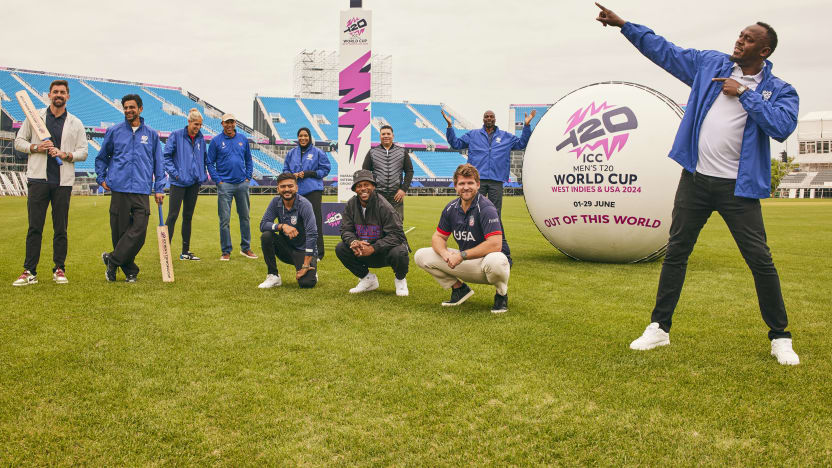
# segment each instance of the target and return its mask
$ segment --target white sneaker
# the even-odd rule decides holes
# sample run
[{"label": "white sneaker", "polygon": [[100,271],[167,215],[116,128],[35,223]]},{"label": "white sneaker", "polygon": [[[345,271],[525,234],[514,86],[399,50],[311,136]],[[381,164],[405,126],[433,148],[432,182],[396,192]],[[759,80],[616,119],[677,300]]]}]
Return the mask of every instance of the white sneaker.
[{"label": "white sneaker", "polygon": [[654,322],[647,326],[642,336],[635,340],[630,344],[630,348],[634,350],[649,350],[659,346],[670,345],[669,334],[658,327],[660,323]]},{"label": "white sneaker", "polygon": [[406,278],[400,280],[398,279],[394,279],[394,282],[397,296],[408,296],[409,294]]},{"label": "white sneaker", "polygon": [[376,275],[372,273],[368,273],[365,277],[360,279],[359,283],[355,287],[350,289],[348,293],[361,293],[374,290],[378,288],[379,286],[378,280]]},{"label": "white sneaker", "polygon": [[262,282],[257,288],[265,289],[267,288],[278,287],[282,285],[282,278],[278,275],[268,274],[264,282]]},{"label": "white sneaker", "polygon": [[800,363],[798,355],[793,351],[791,338],[778,338],[771,341],[771,355],[775,356],[781,365],[797,365]]}]

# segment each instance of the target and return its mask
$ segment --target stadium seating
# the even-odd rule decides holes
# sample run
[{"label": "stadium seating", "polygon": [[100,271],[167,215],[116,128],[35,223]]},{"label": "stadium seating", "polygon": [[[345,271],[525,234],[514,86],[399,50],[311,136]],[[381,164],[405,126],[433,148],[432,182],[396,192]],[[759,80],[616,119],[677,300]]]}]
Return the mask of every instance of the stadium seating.
[{"label": "stadium seating", "polygon": [[[467,162],[466,158],[456,152],[443,152],[421,151],[414,151],[417,157],[439,178],[452,178],[454,172],[459,165]],[[414,177],[427,177],[427,175],[418,176],[414,174]],[[414,173],[416,168],[414,164]]]},{"label": "stadium seating", "polygon": [[47,75],[23,73],[17,73],[21,78],[40,93],[47,94],[52,81],[62,79],[68,81],[70,92],[70,99],[67,104],[67,109],[79,118],[85,126],[94,127],[104,127],[124,120],[123,113],[102,99],[83,85],[78,79],[62,77],[55,75]]},{"label": "stadium seating", "polygon": [[[440,131],[444,134],[447,127],[447,123],[441,113],[442,109],[440,105],[422,104],[411,104],[411,106]],[[439,139],[444,142],[444,138]],[[438,142],[440,140],[433,139]]]},{"label": "stadium seating", "polygon": [[372,102],[372,114],[382,116],[394,129],[396,141],[411,143],[421,143],[423,139],[427,139],[444,143],[444,138],[440,137],[436,132],[429,128],[420,128],[413,124],[419,119],[405,104],[400,103]]},{"label": "stadium seating", "polygon": [[162,102],[135,85],[103,81],[86,80],[86,83],[90,85],[109,98],[119,102],[124,95],[131,94],[136,94],[140,96],[143,102],[143,111],[141,116],[145,119],[145,124],[158,131],[172,131],[186,126],[186,117],[179,115],[170,115],[162,110]]},{"label": "stadium seating", "polygon": [[269,114],[280,114],[286,122],[280,122],[274,121],[274,125],[281,138],[285,140],[292,140],[296,139],[297,129],[304,127],[311,128],[312,126],[299,106],[294,98],[266,97],[259,97]]},{"label": "stadium seating", "polygon": [[[25,89],[20,83],[11,76],[11,73],[5,70],[0,70],[0,87],[10,100],[2,100],[2,108],[16,120],[21,121],[25,120],[25,115],[19,105],[15,97],[15,93]],[[44,107],[35,95],[34,96],[29,93],[32,100],[38,108]]]},{"label": "stadium seating", "polygon": [[820,170],[811,182],[811,186],[824,186],[828,183],[832,184],[832,170],[828,169],[823,169],[825,170]]},{"label": "stadium seating", "polygon": [[308,98],[301,100],[307,109],[313,116],[317,114],[324,115],[331,124],[318,124],[324,132],[329,140],[338,140],[338,108],[336,100],[313,99]]},{"label": "stadium seating", "polygon": [[[533,131],[537,124],[550,106],[546,105],[544,106],[530,106],[514,107],[514,113],[513,117],[515,124],[519,123],[522,125],[525,119],[524,114],[529,114],[533,109],[537,112],[534,118],[530,121],[530,126]],[[510,132],[513,131],[518,138],[522,133],[522,126],[521,128],[503,129]]]}]

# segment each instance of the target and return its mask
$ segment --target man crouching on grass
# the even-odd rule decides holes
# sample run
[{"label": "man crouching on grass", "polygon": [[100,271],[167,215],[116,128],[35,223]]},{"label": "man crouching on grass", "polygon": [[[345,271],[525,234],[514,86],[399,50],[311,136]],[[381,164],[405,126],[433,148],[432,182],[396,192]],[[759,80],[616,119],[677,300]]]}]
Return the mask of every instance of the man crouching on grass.
[{"label": "man crouching on grass", "polygon": [[296,268],[296,278],[300,288],[313,288],[317,282],[316,263],[317,257],[316,248],[318,235],[316,221],[311,202],[296,193],[298,188],[295,175],[291,173],[281,173],[277,180],[279,195],[273,198],[262,217],[260,225],[263,256],[269,272],[264,282],[258,288],[271,288],[283,284],[277,268],[276,258]]},{"label": "man crouching on grass", "polygon": [[[511,264],[510,250],[504,239],[500,218],[493,203],[479,193],[480,181],[478,170],[470,164],[462,164],[456,170],[453,177],[455,189],[459,197],[448,204],[442,212],[437,229],[432,235],[432,247],[419,249],[414,256],[415,263],[433,276],[444,289],[453,288],[450,300],[442,303],[442,306],[456,306],[461,304],[475,293],[463,281],[493,285],[497,288],[491,313],[502,313],[508,310],[507,290]],[[447,241],[452,233],[460,250],[448,249]]]},{"label": "man crouching on grass", "polygon": [[368,269],[391,266],[395,274],[395,287],[397,296],[409,296],[406,278],[409,265],[408,248],[399,213],[386,199],[377,192],[374,176],[371,171],[362,169],[354,173],[352,190],[357,194],[347,202],[340,230],[342,240],[335,248],[337,257],[350,272],[360,279],[358,284],[348,292],[355,294],[373,290],[379,288],[378,277]]}]

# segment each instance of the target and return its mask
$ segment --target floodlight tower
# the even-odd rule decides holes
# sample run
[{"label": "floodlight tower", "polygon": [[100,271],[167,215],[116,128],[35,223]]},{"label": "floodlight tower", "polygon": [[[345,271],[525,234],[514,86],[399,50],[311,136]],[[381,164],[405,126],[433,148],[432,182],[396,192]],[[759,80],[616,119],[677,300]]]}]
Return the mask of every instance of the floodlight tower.
[{"label": "floodlight tower", "polygon": [[339,81],[338,150],[336,154],[338,165],[338,201],[346,202],[352,195],[352,175],[361,165],[364,156],[370,148],[371,136],[371,32],[372,15],[371,11],[362,9],[362,0],[350,0],[350,9],[340,12]]}]

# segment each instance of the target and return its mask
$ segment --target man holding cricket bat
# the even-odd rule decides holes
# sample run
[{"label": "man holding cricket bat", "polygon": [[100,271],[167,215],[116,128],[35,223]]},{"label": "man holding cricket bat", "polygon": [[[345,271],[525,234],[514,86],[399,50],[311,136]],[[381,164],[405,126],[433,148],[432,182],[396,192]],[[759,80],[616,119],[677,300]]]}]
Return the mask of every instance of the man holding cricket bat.
[{"label": "man holding cricket bat", "polygon": [[[65,261],[67,253],[67,232],[70,198],[75,176],[74,162],[87,159],[87,139],[82,122],[65,109],[70,96],[68,83],[63,79],[51,82],[49,93],[50,107],[37,111],[39,118],[43,120],[51,138],[43,141],[33,129],[32,123],[27,118],[23,123],[15,140],[15,150],[29,154],[27,165],[28,191],[27,205],[29,226],[26,238],[26,250],[23,273],[12,285],[23,286],[37,283],[37,266],[39,261],[44,223],[48,206],[52,204],[53,242],[53,280],[60,285],[68,283],[65,273]],[[63,164],[59,166],[57,159],[62,160]]]},{"label": "man holding cricket bat", "polygon": [[107,129],[100,151],[95,161],[97,181],[101,187],[111,192],[110,221],[113,251],[102,253],[102,259],[107,267],[105,272],[107,281],[116,281],[117,268],[121,267],[129,283],[135,283],[140,269],[133,260],[144,245],[150,212],[148,195],[154,192],[156,204],[161,204],[164,198],[165,168],[158,132],[144,124],[144,119],[139,116],[143,110],[141,96],[129,93],[121,99],[125,120]]}]

